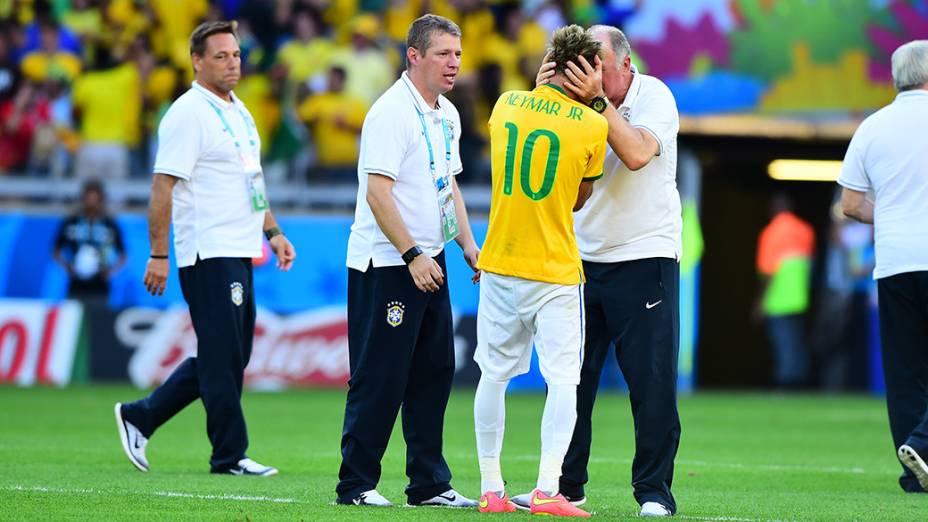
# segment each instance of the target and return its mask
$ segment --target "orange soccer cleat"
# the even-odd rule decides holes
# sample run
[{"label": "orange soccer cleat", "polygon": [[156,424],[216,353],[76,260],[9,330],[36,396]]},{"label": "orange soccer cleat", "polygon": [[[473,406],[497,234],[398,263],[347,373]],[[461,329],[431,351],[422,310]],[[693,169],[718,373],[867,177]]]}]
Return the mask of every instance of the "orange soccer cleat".
[{"label": "orange soccer cleat", "polygon": [[531,514],[536,515],[566,516],[573,517],[591,517],[589,513],[573,505],[561,494],[550,496],[536,489],[533,493],[531,499]]},{"label": "orange soccer cleat", "polygon": [[482,513],[499,513],[514,512],[517,510],[514,504],[509,499],[508,495],[504,492],[502,498],[494,492],[486,492],[481,497],[479,502],[478,511]]}]

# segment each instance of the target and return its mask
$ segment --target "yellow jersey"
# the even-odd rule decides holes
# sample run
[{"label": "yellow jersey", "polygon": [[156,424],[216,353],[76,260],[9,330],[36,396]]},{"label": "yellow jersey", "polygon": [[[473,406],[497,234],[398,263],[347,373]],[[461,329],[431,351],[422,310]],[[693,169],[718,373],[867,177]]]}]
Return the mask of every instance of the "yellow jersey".
[{"label": "yellow jersey", "polygon": [[477,266],[487,272],[564,285],[580,284],[583,280],[582,265],[573,229],[573,210],[581,182],[595,180],[602,176],[608,127],[605,117],[568,97],[559,86],[543,85],[531,91],[508,91],[498,99],[489,120],[492,178],[492,194],[488,232]]}]

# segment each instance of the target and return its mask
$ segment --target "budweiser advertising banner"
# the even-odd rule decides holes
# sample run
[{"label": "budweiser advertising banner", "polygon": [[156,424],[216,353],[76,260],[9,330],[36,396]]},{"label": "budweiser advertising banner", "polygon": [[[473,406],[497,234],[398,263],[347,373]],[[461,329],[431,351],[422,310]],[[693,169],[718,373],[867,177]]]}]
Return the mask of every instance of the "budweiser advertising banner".
[{"label": "budweiser advertising banner", "polygon": [[82,306],[74,301],[56,304],[35,300],[2,299],[0,303],[0,383],[14,383],[21,386],[40,384],[63,386],[70,382],[82,321]]},{"label": "budweiser advertising banner", "polygon": [[[246,386],[255,389],[277,389],[289,387],[344,386],[349,376],[347,337],[348,331],[346,314],[342,307],[318,309],[286,316],[279,316],[265,309],[258,309],[254,344],[251,359],[245,373]],[[150,387],[158,385],[168,377],[175,367],[188,357],[196,355],[196,339],[186,307],[176,307],[159,314],[148,332],[142,335],[129,364],[129,377],[137,387]]]}]

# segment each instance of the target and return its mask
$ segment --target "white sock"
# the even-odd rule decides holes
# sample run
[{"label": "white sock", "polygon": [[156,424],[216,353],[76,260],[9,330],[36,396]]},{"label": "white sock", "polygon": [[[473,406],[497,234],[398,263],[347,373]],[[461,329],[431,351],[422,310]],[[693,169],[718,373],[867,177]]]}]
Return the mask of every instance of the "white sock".
[{"label": "white sock", "polygon": [[481,492],[500,492],[504,490],[504,484],[501,472],[500,460],[505,424],[505,395],[508,381],[499,382],[487,379],[481,376],[477,389],[474,402],[474,415],[477,446],[477,452],[481,475]]},{"label": "white sock", "polygon": [[554,495],[558,493],[563,461],[569,447],[577,417],[576,408],[576,385],[549,385],[542,421],[541,430],[542,445],[537,488],[543,492]]}]

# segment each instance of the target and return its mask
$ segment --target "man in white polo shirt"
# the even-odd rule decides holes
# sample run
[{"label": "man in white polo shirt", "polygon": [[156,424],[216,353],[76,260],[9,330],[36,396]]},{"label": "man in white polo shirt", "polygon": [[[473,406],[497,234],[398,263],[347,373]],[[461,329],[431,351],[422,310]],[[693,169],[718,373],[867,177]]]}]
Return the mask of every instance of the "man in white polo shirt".
[{"label": "man in white polo shirt", "polygon": [[[862,222],[874,224],[876,263],[873,277],[877,280],[879,297],[880,332],[890,427],[897,455],[904,467],[899,483],[906,492],[928,492],[928,320],[928,172],[928,149],[925,145],[924,128],[928,118],[928,40],[917,40],[899,47],[891,56],[893,82],[899,93],[894,101],[862,122],[850,142],[838,181],[842,188],[842,206],[845,214]],[[867,199],[872,190],[875,199]]]},{"label": "man in white polo shirt", "polygon": [[407,449],[406,472],[410,482],[406,490],[408,504],[474,507],[478,504],[451,489],[451,474],[442,454],[443,419],[454,372],[453,326],[445,267],[444,245],[456,238],[469,265],[475,269],[479,252],[470,229],[464,203],[454,178],[462,169],[459,147],[461,127],[457,109],[442,95],[452,88],[460,65],[461,33],[457,25],[440,16],[426,15],[414,21],[407,36],[407,70],[372,106],[363,124],[358,169],[359,187],[355,218],[347,247],[350,381],[346,404],[341,448],[343,457],[336,491],[338,504],[388,506],[392,504],[375,489],[380,479],[382,458],[400,408]]},{"label": "man in white polo shirt", "polygon": [[[677,134],[680,122],[672,93],[659,79],[639,73],[630,60],[630,44],[618,28],[599,25],[589,29],[603,45],[603,59],[594,65],[579,57],[579,64],[568,63],[566,87],[606,117],[609,127],[604,175],[585,207],[575,215],[575,231],[587,281],[585,286],[586,342],[577,402],[578,416],[571,445],[564,462],[559,491],[577,505],[586,502],[585,487],[592,435],[591,414],[609,344],[614,344],[617,361],[627,383],[635,425],[636,454],[632,465],[632,485],[643,516],[672,516],[677,510],[671,490],[674,461],[681,433],[676,401],[677,362],[679,345],[679,261],[682,251],[682,223],[680,198],[676,186]],[[539,84],[550,78],[553,64],[544,64],[538,74]]]},{"label": "man in white polo shirt", "polygon": [[129,404],[116,404],[115,413],[121,441],[128,458],[141,472],[149,469],[144,448],[155,430],[196,399],[203,400],[207,417],[207,433],[212,445],[211,473],[266,476],[277,474],[277,469],[259,464],[246,456],[248,441],[245,421],[240,403],[244,371],[251,353],[256,316],[252,279],[252,258],[262,255],[262,229],[277,257],[279,270],[288,271],[295,257],[294,248],[280,230],[269,208],[260,165],[260,139],[250,113],[231,91],[240,79],[240,52],[234,22],[206,22],[193,31],[190,45],[195,77],[192,88],[174,102],[159,126],[159,148],[155,164],[149,215],[151,252],[143,282],[153,295],[162,295],[168,275],[168,236],[173,210],[174,247],[181,286],[197,337],[197,355],[182,362],[168,379],[147,397]]}]

